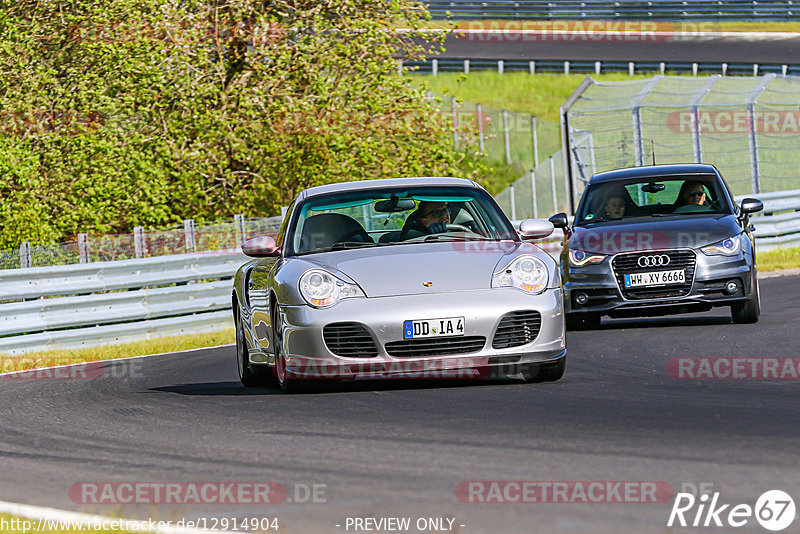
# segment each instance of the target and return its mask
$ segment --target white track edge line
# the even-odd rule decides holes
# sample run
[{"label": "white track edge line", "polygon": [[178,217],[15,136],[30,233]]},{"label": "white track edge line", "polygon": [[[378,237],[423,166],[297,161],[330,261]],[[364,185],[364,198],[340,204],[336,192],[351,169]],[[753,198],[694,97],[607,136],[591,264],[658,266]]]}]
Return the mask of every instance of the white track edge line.
[{"label": "white track edge line", "polygon": [[[165,356],[185,353],[202,350],[228,347],[236,345],[234,343],[226,344],[175,351],[150,354],[126,357],[101,360],[96,360],[51,366],[34,368],[0,373],[0,377],[9,376],[17,374],[29,374],[36,371],[51,370],[65,368],[80,365],[86,365],[110,362],[123,361],[160,356]],[[0,354],[0,358],[19,358],[24,359],[26,354],[15,355]]]}]

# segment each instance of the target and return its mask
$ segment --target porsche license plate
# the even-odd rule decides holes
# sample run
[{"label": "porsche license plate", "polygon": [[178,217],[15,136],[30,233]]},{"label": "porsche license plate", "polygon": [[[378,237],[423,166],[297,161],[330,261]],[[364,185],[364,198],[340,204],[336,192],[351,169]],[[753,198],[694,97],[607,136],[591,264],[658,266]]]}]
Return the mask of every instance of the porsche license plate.
[{"label": "porsche license plate", "polygon": [[681,270],[676,270],[627,274],[624,275],[624,282],[626,287],[656,286],[685,283],[685,272],[682,268]]},{"label": "porsche license plate", "polygon": [[409,339],[437,337],[458,336],[464,335],[465,327],[464,317],[451,317],[447,318],[424,320],[408,320],[404,321],[404,338]]}]

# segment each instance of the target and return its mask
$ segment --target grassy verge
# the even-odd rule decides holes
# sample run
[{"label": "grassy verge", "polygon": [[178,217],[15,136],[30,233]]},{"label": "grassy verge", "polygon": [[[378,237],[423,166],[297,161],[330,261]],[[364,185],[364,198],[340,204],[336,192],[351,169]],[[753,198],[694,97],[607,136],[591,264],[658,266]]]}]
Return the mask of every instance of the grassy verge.
[{"label": "grassy verge", "polygon": [[[524,72],[511,72],[500,74],[495,71],[474,71],[467,75],[459,73],[440,73],[436,76],[428,75],[416,75],[421,83],[426,85],[431,91],[453,95],[458,99],[517,112],[532,114],[538,118],[557,123],[559,119],[559,108],[585,78],[587,74],[571,74],[543,73],[534,75]],[[600,82],[617,81],[627,81],[650,78],[650,75],[636,75],[632,77],[625,73],[607,73],[592,77]]]},{"label": "grassy verge", "polygon": [[124,344],[93,347],[69,350],[58,350],[17,355],[0,354],[0,372],[17,371],[59,365],[114,359],[151,354],[170,352],[234,343],[235,334],[233,328],[209,333],[185,336],[164,337]]},{"label": "grassy verge", "polygon": [[[0,514],[0,534],[28,534],[32,532],[39,532],[43,534],[68,534],[107,533],[115,533],[124,534],[129,531],[117,530],[107,530],[90,528],[82,529],[71,529],[67,526],[53,521],[41,521],[41,529],[39,529],[39,520],[30,519],[14,516],[4,514]],[[68,528],[61,528],[63,526]]]},{"label": "grassy verge", "polygon": [[800,268],[800,247],[780,249],[757,253],[757,264],[760,272],[773,271],[775,270]]}]

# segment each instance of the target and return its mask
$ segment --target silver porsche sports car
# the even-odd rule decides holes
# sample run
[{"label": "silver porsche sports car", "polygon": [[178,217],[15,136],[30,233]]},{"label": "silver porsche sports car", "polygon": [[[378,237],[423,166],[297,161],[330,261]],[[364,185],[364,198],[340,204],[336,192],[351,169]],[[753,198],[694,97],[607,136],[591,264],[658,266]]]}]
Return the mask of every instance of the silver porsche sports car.
[{"label": "silver porsche sports car", "polygon": [[278,235],[257,237],[242,244],[244,253],[255,258],[237,270],[232,294],[239,377],[245,386],[256,386],[274,380],[286,391],[321,380],[349,380],[387,378],[444,379],[455,378],[510,377],[532,381],[560,380],[565,370],[565,332],[560,274],[556,262],[530,241],[550,235],[554,225],[542,220],[523,220],[518,232],[484,188],[469,180],[450,178],[401,178],[332,184],[303,190],[289,208]]}]

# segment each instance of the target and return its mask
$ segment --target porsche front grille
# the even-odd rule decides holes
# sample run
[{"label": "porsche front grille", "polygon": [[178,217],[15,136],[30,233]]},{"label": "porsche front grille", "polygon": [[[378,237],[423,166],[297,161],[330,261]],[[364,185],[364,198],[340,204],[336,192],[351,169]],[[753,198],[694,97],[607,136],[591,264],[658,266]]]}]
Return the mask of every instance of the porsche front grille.
[{"label": "porsche front grille", "polygon": [[338,356],[356,358],[374,357],[378,355],[377,347],[372,337],[363,325],[356,323],[334,323],[325,326],[323,330],[323,339],[328,349],[334,354]]},{"label": "porsche front grille", "polygon": [[524,345],[535,340],[538,335],[541,325],[541,314],[537,311],[532,311],[516,311],[503,315],[493,339],[492,346],[495,349],[501,349]]},{"label": "porsche front grille", "polygon": [[486,338],[482,336],[461,336],[455,337],[413,339],[389,342],[385,344],[386,351],[389,355],[397,357],[414,357],[441,356],[474,353],[482,350],[486,343]]}]

